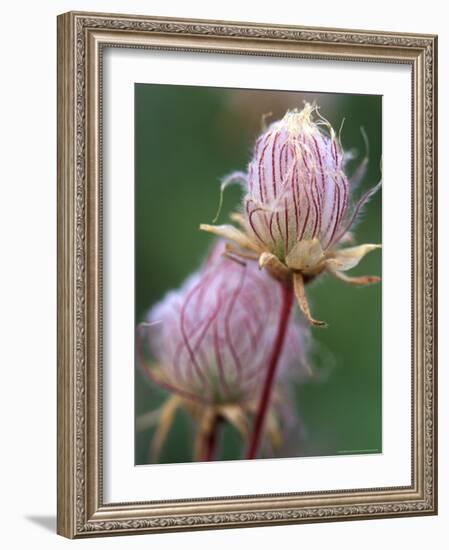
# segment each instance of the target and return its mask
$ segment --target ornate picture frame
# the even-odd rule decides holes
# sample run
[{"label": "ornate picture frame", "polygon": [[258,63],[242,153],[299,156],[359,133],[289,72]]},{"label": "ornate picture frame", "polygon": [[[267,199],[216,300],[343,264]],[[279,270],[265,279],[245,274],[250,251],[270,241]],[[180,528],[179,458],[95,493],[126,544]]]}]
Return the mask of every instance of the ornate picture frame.
[{"label": "ornate picture frame", "polygon": [[[157,532],[256,526],[340,520],[429,515],[437,513],[437,236],[436,230],[437,197],[437,36],[428,35],[281,26],[246,23],[160,18],[139,16],[69,12],[58,17],[58,487],[57,533],[70,538]],[[403,486],[279,493],[262,493],[242,496],[219,495],[215,497],[154,500],[150,491],[145,502],[104,502],[103,393],[104,358],[103,353],[103,238],[103,154],[102,147],[103,55],[106,48],[115,48],[246,56],[372,63],[408,66],[411,70],[411,220],[411,266],[412,310],[402,314],[411,316],[411,445],[410,454],[411,484]]]}]

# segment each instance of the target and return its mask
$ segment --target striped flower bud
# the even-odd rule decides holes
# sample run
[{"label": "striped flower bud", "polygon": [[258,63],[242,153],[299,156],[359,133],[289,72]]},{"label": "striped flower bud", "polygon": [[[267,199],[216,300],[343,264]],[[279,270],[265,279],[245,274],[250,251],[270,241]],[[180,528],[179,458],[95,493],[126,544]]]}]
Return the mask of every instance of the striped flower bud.
[{"label": "striped flower bud", "polygon": [[319,123],[312,121],[313,106],[307,105],[301,112],[295,111],[287,112],[283,119],[275,122],[257,139],[252,160],[249,165],[247,181],[247,195],[245,199],[245,214],[253,235],[263,244],[264,248],[277,256],[280,260],[285,260],[298,242],[318,240],[324,251],[341,238],[347,218],[349,183],[344,171],[343,153],[333,130],[329,125],[329,136],[322,131]]},{"label": "striped flower bud", "polygon": [[[251,400],[257,397],[260,384],[264,377],[268,354],[272,347],[278,319],[279,285],[273,285],[270,277],[251,263],[244,265],[221,256],[222,244],[215,248],[200,271],[190,276],[179,290],[170,292],[149,311],[146,335],[149,347],[163,374],[163,383],[173,391],[196,400],[212,403],[238,402]],[[281,362],[281,370],[305,361],[302,342],[305,338],[304,328],[290,322]]]}]

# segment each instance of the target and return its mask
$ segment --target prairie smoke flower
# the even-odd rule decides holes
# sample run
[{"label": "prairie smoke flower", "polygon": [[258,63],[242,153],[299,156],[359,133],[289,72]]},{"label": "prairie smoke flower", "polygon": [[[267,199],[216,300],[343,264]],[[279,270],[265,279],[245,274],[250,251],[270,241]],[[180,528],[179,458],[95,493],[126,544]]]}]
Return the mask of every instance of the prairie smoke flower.
[{"label": "prairie smoke flower", "polygon": [[[227,420],[247,439],[249,431],[248,419],[255,411],[267,368],[267,358],[273,345],[278,318],[280,285],[272,283],[269,276],[258,269],[254,263],[245,264],[223,257],[224,246],[221,241],[214,248],[202,268],[186,280],[179,290],[170,292],[149,311],[147,322],[140,325],[139,346],[139,364],[145,374],[155,383],[170,391],[172,395],[159,412],[159,425],[153,441],[153,452],[159,451],[178,408],[186,410],[198,424],[195,446],[195,456],[200,458],[218,420]],[[278,374],[297,368],[304,373],[308,372],[306,350],[309,344],[308,328],[291,321],[288,325],[283,348],[278,364]],[[275,411],[280,411],[282,391],[280,387],[273,392],[265,432],[274,446],[280,441],[279,420]],[[156,364],[148,365],[143,356],[142,344],[147,344]]]},{"label": "prairie smoke flower", "polygon": [[256,141],[253,156],[246,173],[235,172],[223,181],[222,190],[231,182],[241,181],[246,191],[242,212],[231,216],[240,228],[230,225],[211,225],[201,224],[200,228],[231,241],[227,250],[236,255],[257,260],[261,268],[266,268],[276,279],[292,281],[299,305],[309,322],[319,325],[324,323],[312,319],[308,306],[303,285],[325,271],[348,283],[363,285],[378,281],[379,277],[348,277],[344,272],[356,266],[367,253],[381,246],[376,244],[367,244],[341,249],[339,245],[351,240],[350,230],[362,207],[377,190],[380,184],[366,193],[354,204],[352,198],[356,179],[360,179],[360,169],[351,182],[345,174],[345,156],[338,138],[330,124],[319,115],[317,106],[306,103],[302,111],[288,111],[283,118],[271,124]]}]

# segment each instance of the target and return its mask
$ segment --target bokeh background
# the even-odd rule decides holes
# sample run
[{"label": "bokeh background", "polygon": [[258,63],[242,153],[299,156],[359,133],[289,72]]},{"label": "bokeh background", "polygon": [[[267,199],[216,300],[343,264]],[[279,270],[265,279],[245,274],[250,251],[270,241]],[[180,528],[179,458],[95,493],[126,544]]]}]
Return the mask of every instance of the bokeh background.
[{"label": "bokeh background", "polygon": [[[381,179],[382,102],[381,96],[248,90],[164,85],[135,84],[135,312],[136,324],[142,321],[146,312],[169,290],[178,287],[189,273],[198,268],[212,241],[211,236],[198,230],[199,222],[211,223],[218,207],[220,178],[235,170],[246,170],[253,144],[262,127],[262,115],[271,113],[268,122],[282,117],[287,109],[302,108],[304,101],[315,101],[337,132],[343,120],[342,141],[345,151],[352,151],[356,157],[347,167],[350,174],[365,155],[366,147],[361,131],[362,126],[368,137],[370,160],[367,172],[358,190],[361,194]],[[308,287],[309,300],[315,318],[327,320],[328,329],[312,328],[315,344],[311,359],[317,375],[313,379],[297,386],[294,391],[295,405],[301,420],[297,455],[312,456],[381,452],[382,433],[381,384],[381,284],[361,288],[350,286],[325,275]],[[163,463],[191,461],[192,426],[182,412],[178,412],[159,459]],[[381,195],[380,191],[369,203],[356,227],[356,243],[381,243]],[[135,417],[160,407],[168,394],[152,385],[135,365]],[[149,449],[154,427],[135,433],[135,464],[151,463]],[[236,459],[240,457],[240,438],[228,427],[221,434],[221,459]],[[373,251],[350,274],[381,274],[381,254]],[[241,191],[235,186],[226,190],[220,223],[224,223],[240,201]]]}]

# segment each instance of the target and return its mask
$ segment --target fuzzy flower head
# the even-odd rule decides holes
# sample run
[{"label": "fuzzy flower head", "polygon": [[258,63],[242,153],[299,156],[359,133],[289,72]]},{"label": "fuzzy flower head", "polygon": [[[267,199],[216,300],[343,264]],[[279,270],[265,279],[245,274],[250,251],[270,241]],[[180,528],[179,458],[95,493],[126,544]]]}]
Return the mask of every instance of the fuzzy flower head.
[{"label": "fuzzy flower head", "polygon": [[[155,383],[173,394],[168,406],[187,408],[200,424],[205,423],[204,433],[211,429],[210,422],[220,416],[227,419],[245,436],[248,432],[247,415],[254,412],[266,373],[268,357],[274,343],[279,313],[280,285],[274,284],[269,275],[250,262],[245,265],[222,256],[224,244],[219,241],[201,269],[186,280],[179,290],[170,292],[148,312],[147,321],[140,329],[140,341],[150,352],[154,363],[149,365],[141,353],[139,360],[143,372]],[[291,370],[304,374],[309,373],[305,355],[310,342],[308,327],[291,321],[288,327],[279,364],[278,378]],[[272,407],[277,407],[275,395]]]},{"label": "fuzzy flower head", "polygon": [[[245,211],[248,224],[255,238],[260,241],[264,248],[276,255],[280,260],[286,260],[299,242],[318,240],[323,251],[339,240],[344,232],[348,202],[349,183],[344,171],[344,157],[333,128],[320,119],[316,123],[312,117],[315,108],[308,103],[302,111],[290,111],[280,120],[273,123],[256,141],[253,158],[249,164],[245,202]],[[323,126],[328,131],[329,135],[322,131]]]},{"label": "fuzzy flower head", "polygon": [[[197,401],[214,404],[247,402],[256,399],[265,375],[267,357],[273,345],[279,313],[279,285],[273,285],[269,276],[252,263],[244,265],[221,256],[223,244],[219,243],[212,252],[202,269],[189,277],[179,290],[169,292],[162,301],[154,306],[148,313],[146,335],[148,345],[159,367],[160,382],[174,392]],[[289,328],[279,370],[305,366],[305,349],[308,337],[306,327],[291,322]]]},{"label": "fuzzy flower head", "polygon": [[343,280],[357,284],[367,284],[379,279],[374,277],[348,278],[343,272],[356,266],[364,255],[380,245],[369,244],[343,249],[337,247],[352,238],[349,231],[363,206],[379,187],[376,186],[356,201],[353,196],[360,170],[353,180],[348,179],[345,170],[345,156],[338,137],[329,122],[320,115],[316,106],[306,103],[302,110],[288,111],[282,119],[272,123],[257,139],[247,173],[235,172],[224,180],[222,187],[239,180],[245,190],[242,212],[231,216],[240,228],[229,225],[201,225],[202,229],[223,237],[229,241],[229,250],[238,255],[257,260],[261,268],[266,268],[276,279],[293,281],[299,305],[311,323],[320,324],[311,318],[305,298],[303,285],[324,271],[328,271]]}]

